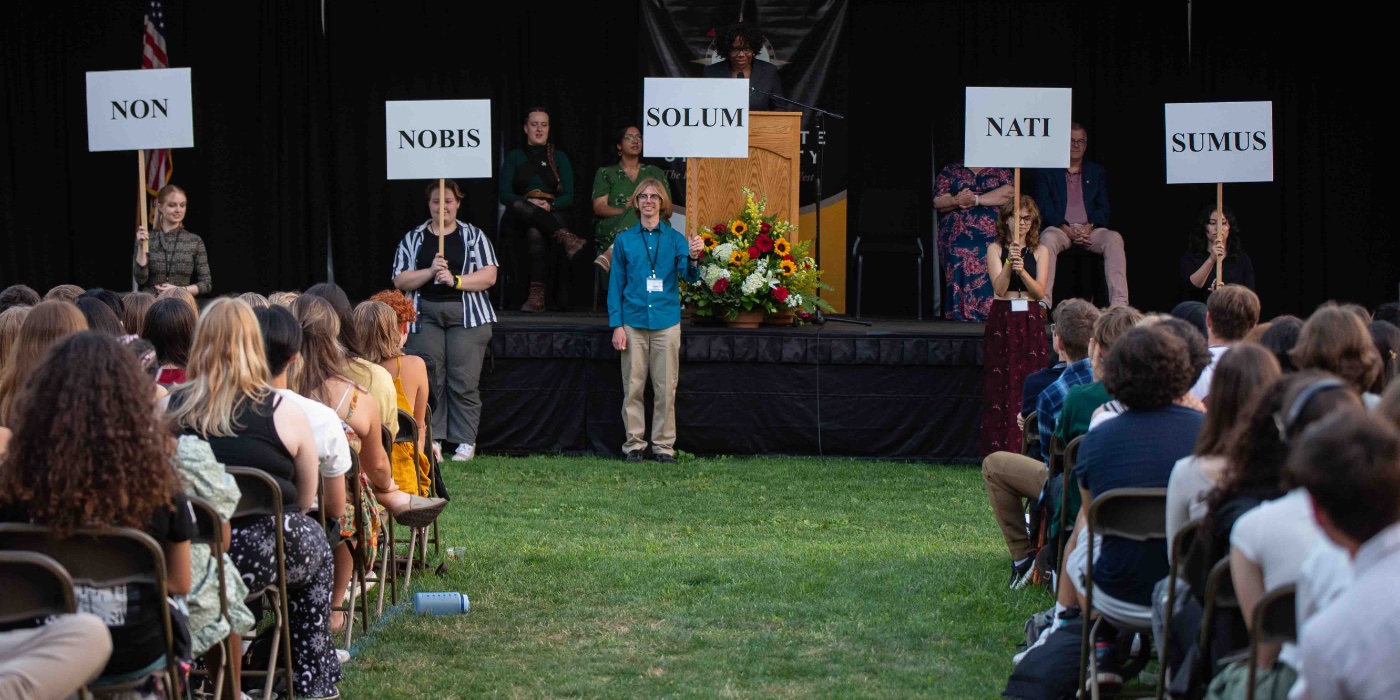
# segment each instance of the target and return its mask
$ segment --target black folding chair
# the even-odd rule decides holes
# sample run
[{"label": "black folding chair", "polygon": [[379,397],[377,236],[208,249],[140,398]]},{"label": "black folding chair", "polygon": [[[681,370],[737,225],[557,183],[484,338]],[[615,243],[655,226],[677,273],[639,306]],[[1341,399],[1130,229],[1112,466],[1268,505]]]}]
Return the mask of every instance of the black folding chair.
[{"label": "black folding chair", "polygon": [[[396,522],[392,513],[387,513],[384,522],[386,538],[383,542],[383,560],[381,564],[381,581],[387,576],[389,582],[391,605],[397,605],[399,575],[396,548]],[[392,460],[394,437],[386,425],[381,424],[381,440],[387,459]],[[403,584],[406,590],[411,580],[412,560],[410,556],[405,582]],[[381,583],[378,606],[382,615],[384,590]]]},{"label": "black folding chair", "polygon": [[[216,563],[220,606],[220,613],[223,618],[228,619],[228,598],[225,577],[225,568],[223,558],[223,528],[224,522],[212,504],[201,498],[190,496],[189,500],[194,516],[196,528],[195,536],[191,538],[191,544],[201,544],[210,547],[210,555]],[[202,675],[211,678],[215,688],[213,698],[219,700],[223,697],[226,679],[231,680],[230,670],[232,647],[230,639],[226,637],[217,644],[220,651],[219,668],[203,670],[196,669],[192,671],[192,675]],[[230,696],[236,697],[237,689],[229,687]]]},{"label": "black folding chair", "polygon": [[[434,410],[431,404],[425,410],[424,426],[420,426],[424,433],[425,454],[429,463],[429,471],[432,491],[430,495],[451,500],[441,476],[440,461],[432,448],[435,438],[432,427]],[[433,523],[430,540],[434,547],[434,554],[440,554],[440,545],[439,526],[436,518]]]},{"label": "black folding chair", "polygon": [[856,259],[856,293],[855,318],[861,318],[863,282],[863,266],[865,255],[873,253],[882,253],[913,257],[916,265],[916,303],[918,321],[923,319],[923,262],[925,253],[920,228],[917,222],[919,195],[911,191],[868,188],[861,195],[857,229],[850,254]]},{"label": "black folding chair", "polygon": [[1291,584],[1265,594],[1258,603],[1254,611],[1249,650],[1249,667],[1247,693],[1247,700],[1254,700],[1256,689],[1256,678],[1261,644],[1292,642],[1297,640],[1296,587]]},{"label": "black folding chair", "polygon": [[[1080,546],[1086,546],[1085,591],[1085,608],[1082,619],[1089,620],[1094,615],[1093,596],[1095,588],[1093,583],[1094,535],[1110,536],[1141,542],[1165,538],[1166,488],[1125,488],[1112,490],[1099,495],[1089,506],[1085,536],[1080,541]],[[1085,671],[1087,667],[1089,686],[1094,700],[1099,698],[1098,669],[1097,656],[1090,653],[1090,645],[1100,624],[1106,620],[1118,629],[1140,634],[1150,642],[1152,630],[1150,622],[1115,618],[1101,612],[1098,617],[1082,636],[1079,689],[1085,687]],[[1154,693],[1150,691],[1131,695],[1137,697],[1151,697]],[[1150,654],[1150,644],[1143,644],[1143,652]],[[1130,675],[1125,668],[1125,681],[1129,680]]]},{"label": "black folding chair", "polygon": [[1241,655],[1232,654],[1226,655],[1216,661],[1212,661],[1215,654],[1214,645],[1217,619],[1232,611],[1239,613],[1239,603],[1234,591],[1228,556],[1222,558],[1213,565],[1207,577],[1202,619],[1198,640],[1198,662],[1202,672],[1199,676],[1203,683],[1208,683],[1221,668]]},{"label": "black folding chair", "polygon": [[0,590],[5,592],[0,598],[0,626],[7,626],[56,615],[76,613],[72,578],[59,562],[43,554],[27,551],[0,551]]},{"label": "black folding chair", "polygon": [[[399,430],[393,441],[393,445],[410,444],[413,456],[415,482],[417,489],[415,493],[423,491],[425,486],[429,497],[436,494],[429,470],[428,483],[424,484],[423,476],[424,456],[417,446],[419,439],[419,427],[411,412],[398,408]],[[405,586],[411,581],[411,570],[414,565],[415,546],[421,549],[419,565],[426,568],[427,564],[427,550],[428,528],[411,528],[410,533],[408,558],[410,571]],[[431,448],[425,442],[425,447]]]},{"label": "black folding chair", "polygon": [[1040,454],[1040,442],[1038,428],[1038,411],[1033,411],[1025,417],[1024,423],[1021,450],[1021,455],[1038,459]]},{"label": "black folding chair", "polygon": [[[174,636],[169,607],[165,602],[168,596],[166,565],[163,548],[148,535],[133,528],[81,528],[62,538],[44,526],[8,523],[0,525],[0,550],[18,550],[42,554],[55,560],[70,575],[72,584],[103,588],[125,585],[149,586],[156,592],[163,632],[163,667],[145,676],[118,682],[105,682],[100,678],[89,686],[95,694],[104,695],[134,690],[141,687],[153,676],[162,683],[168,697],[178,696],[180,674],[174,650]],[[65,604],[72,603],[70,588]],[[1,597],[11,597],[8,587]]]},{"label": "black folding chair", "polygon": [[343,603],[333,604],[332,611],[347,613],[345,629],[345,647],[349,648],[353,642],[355,614],[359,613],[362,625],[368,630],[370,622],[368,587],[371,582],[383,586],[383,578],[373,571],[373,552],[369,546],[368,524],[365,519],[362,504],[365,495],[362,488],[360,477],[361,468],[359,454],[352,450],[350,467],[345,476],[348,502],[355,529],[353,544],[349,549],[351,555],[353,571],[348,597]]},{"label": "black folding chair", "polygon": [[[1064,551],[1068,537],[1068,530],[1074,520],[1069,513],[1069,505],[1071,489],[1077,490],[1079,486],[1074,473],[1079,448],[1083,435],[1075,437],[1065,448],[1063,455],[1062,489],[1058,520],[1058,534],[1056,547],[1056,562],[1062,564]],[[1058,442],[1058,438],[1052,438],[1052,444]]]},{"label": "black folding chair", "polygon": [[1195,546],[1199,535],[1204,532],[1202,519],[1194,519],[1183,525],[1173,538],[1169,552],[1168,592],[1164,614],[1164,631],[1162,639],[1162,647],[1159,651],[1160,659],[1157,688],[1157,699],[1161,700],[1165,692],[1168,675],[1168,670],[1165,656],[1170,648],[1173,615],[1178,593],[1178,580],[1199,580],[1192,577],[1191,571],[1204,557],[1204,547]]},{"label": "black folding chair", "polygon": [[294,674],[291,655],[290,609],[287,595],[284,538],[284,515],[281,489],[273,478],[261,470],[246,467],[228,466],[225,470],[233,476],[241,492],[241,498],[232,518],[236,519],[250,517],[273,517],[275,522],[275,558],[277,577],[275,582],[260,590],[250,590],[246,602],[252,605],[262,602],[272,609],[275,621],[267,669],[263,670],[242,670],[243,676],[265,677],[264,697],[270,697],[277,674],[278,657],[280,652],[288,692],[292,691]]}]

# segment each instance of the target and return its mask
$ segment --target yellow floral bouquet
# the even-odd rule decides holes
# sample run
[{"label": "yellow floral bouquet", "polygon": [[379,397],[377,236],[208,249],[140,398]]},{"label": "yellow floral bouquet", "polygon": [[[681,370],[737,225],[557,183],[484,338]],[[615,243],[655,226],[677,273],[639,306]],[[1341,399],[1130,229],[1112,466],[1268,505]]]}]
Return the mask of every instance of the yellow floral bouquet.
[{"label": "yellow floral bouquet", "polygon": [[765,215],[766,198],[756,202],[752,191],[744,188],[745,204],[737,216],[726,222],[716,223],[700,232],[705,249],[700,260],[700,281],[693,285],[682,285],[682,303],[693,308],[695,316],[720,316],[732,320],[741,311],[765,311],[769,314],[792,310],[799,319],[819,308],[829,312],[833,309],[818,296],[818,289],[833,289],[820,281],[821,273],[809,253],[811,241],[790,242],[796,228],[790,222]]}]

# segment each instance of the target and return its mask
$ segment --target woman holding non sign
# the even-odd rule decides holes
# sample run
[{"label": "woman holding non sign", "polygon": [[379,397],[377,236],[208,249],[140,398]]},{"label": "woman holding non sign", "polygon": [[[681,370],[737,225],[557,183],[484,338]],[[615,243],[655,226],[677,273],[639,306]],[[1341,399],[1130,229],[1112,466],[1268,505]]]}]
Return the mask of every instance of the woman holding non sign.
[{"label": "woman holding non sign", "polygon": [[[195,296],[208,294],[212,287],[207,252],[201,237],[183,228],[187,207],[187,197],[182,189],[174,185],[166,185],[157,192],[154,228],[156,233],[153,238],[144,226],[137,229],[133,273],[141,291],[159,293],[171,288],[182,288]],[[142,242],[148,242],[149,251],[142,249]]]}]

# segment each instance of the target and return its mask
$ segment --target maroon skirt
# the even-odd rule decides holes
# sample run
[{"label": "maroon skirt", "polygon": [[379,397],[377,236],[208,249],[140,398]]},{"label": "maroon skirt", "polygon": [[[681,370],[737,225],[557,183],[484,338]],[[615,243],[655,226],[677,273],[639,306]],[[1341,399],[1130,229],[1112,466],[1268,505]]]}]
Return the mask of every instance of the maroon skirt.
[{"label": "maroon skirt", "polygon": [[1028,302],[1029,308],[1023,312],[1012,312],[1010,301],[993,300],[984,333],[984,390],[980,448],[983,456],[996,451],[1020,452],[1022,436],[1016,420],[1021,407],[1023,386],[1027,376],[1048,366],[1044,308],[1037,302]]}]

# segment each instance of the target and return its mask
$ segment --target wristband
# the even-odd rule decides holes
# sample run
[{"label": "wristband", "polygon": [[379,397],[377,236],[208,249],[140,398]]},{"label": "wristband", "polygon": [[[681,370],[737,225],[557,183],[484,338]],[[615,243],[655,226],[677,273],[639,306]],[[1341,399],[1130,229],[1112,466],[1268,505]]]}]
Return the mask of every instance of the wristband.
[{"label": "wristband", "polygon": [[454,289],[461,290],[461,279],[460,275],[454,275]]},{"label": "wristband", "polygon": [[975,206],[980,206],[980,195],[975,193],[974,196]]}]

